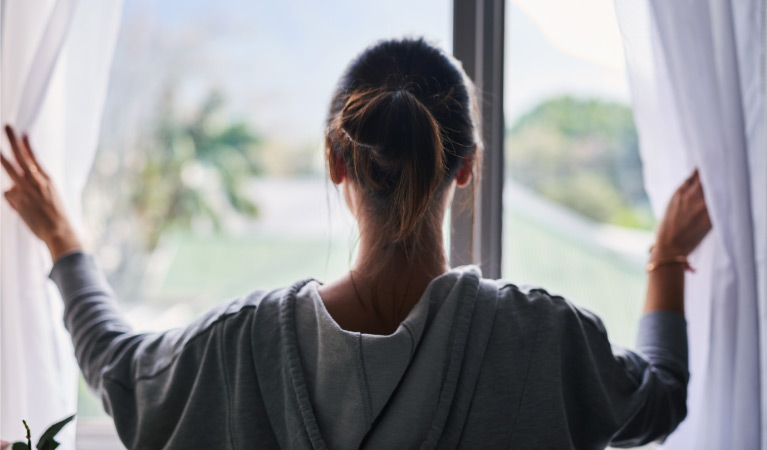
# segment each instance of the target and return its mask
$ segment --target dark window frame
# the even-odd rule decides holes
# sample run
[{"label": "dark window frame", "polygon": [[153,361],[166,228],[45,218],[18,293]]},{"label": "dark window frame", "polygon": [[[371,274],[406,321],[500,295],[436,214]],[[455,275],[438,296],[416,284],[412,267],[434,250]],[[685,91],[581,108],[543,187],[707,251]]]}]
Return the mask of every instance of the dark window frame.
[{"label": "dark window frame", "polygon": [[480,266],[485,277],[499,279],[501,275],[504,155],[504,136],[505,128],[503,110],[504,43],[505,27],[505,0],[453,0],[453,55],[460,61],[477,88],[481,121],[481,130],[484,147],[476,199],[473,210],[470,206],[471,189],[457,189],[451,211],[451,238],[450,259],[451,265],[476,264]]}]

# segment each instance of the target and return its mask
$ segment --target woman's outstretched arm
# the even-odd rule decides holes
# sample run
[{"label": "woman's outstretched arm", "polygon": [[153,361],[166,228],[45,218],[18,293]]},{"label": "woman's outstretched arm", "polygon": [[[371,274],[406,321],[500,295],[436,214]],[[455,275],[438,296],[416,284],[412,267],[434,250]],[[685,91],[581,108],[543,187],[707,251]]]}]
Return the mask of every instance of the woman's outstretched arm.
[{"label": "woman's outstretched arm", "polygon": [[[259,393],[254,365],[242,362],[253,354],[250,337],[257,307],[264,291],[257,291],[253,295],[222,303],[187,326],[159,333],[138,333],[133,331],[119,310],[117,298],[93,257],[82,251],[82,245],[68,219],[58,195],[48,176],[38,164],[26,138],[18,139],[11,127],[5,127],[16,161],[15,165],[3,157],[1,163],[15,183],[4,196],[26,223],[32,232],[48,246],[54,263],[49,276],[57,284],[64,303],[64,322],[72,337],[78,363],[88,384],[101,398],[105,409],[113,418],[120,439],[130,449],[163,448],[232,448],[234,440],[263,443],[268,449],[277,446],[271,427],[255,425],[269,423],[262,409],[250,414],[242,414],[235,430],[231,412],[235,404],[233,393],[237,389]],[[261,398],[254,394],[247,399],[246,405],[258,404]],[[235,384],[244,380],[243,387]]]},{"label": "woman's outstretched arm", "polygon": [[711,228],[700,179],[697,170],[677,189],[671,199],[658,229],[656,242],[651,251],[650,261],[647,268],[649,276],[644,316],[641,321],[637,338],[637,348],[642,358],[626,350],[616,357],[626,369],[644,367],[641,371],[633,370],[635,374],[642,373],[640,387],[636,390],[643,393],[629,397],[642,399],[641,406],[630,414],[629,418],[611,439],[611,445],[617,447],[628,447],[646,443],[660,436],[664,436],[673,431],[686,415],[687,384],[689,380],[686,323],[684,319],[684,273],[689,267],[686,258],[699,244]]}]

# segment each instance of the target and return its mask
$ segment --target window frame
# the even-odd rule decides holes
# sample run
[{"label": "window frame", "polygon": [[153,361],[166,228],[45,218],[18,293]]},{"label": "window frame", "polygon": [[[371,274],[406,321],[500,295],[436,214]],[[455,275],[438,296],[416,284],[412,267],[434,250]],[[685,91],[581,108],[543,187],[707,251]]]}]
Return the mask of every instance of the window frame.
[{"label": "window frame", "polygon": [[503,108],[505,13],[505,0],[453,0],[453,54],[462,64],[468,76],[474,81],[478,96],[482,138],[484,145],[481,165],[476,172],[479,176],[475,201],[471,201],[472,189],[457,189],[451,209],[450,263],[453,267],[465,264],[479,264],[485,277],[497,279],[501,277],[502,259],[502,240],[504,153],[504,136],[505,130]]}]

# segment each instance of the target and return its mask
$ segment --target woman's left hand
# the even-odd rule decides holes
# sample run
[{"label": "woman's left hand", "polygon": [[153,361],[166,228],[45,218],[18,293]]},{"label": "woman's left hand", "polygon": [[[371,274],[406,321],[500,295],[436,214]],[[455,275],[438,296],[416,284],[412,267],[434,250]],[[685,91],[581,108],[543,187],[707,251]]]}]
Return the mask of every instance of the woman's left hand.
[{"label": "woman's left hand", "polygon": [[68,218],[63,204],[50,178],[37,161],[33,153],[26,134],[20,141],[12,127],[6,125],[5,130],[13,152],[19,170],[0,153],[0,163],[15,184],[3,194],[12,208],[17,211],[31,231],[48,246],[54,261],[65,252],[82,248],[82,244],[76,234]]}]

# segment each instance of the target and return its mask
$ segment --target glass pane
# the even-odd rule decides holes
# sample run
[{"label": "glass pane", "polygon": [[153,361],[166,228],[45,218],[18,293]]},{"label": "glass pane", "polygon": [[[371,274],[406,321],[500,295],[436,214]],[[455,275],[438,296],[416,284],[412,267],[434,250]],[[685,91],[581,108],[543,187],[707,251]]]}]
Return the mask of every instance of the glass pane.
[{"label": "glass pane", "polygon": [[624,66],[620,35],[611,0],[590,0],[586,2],[516,0],[508,2],[506,10],[505,113],[506,117],[503,276],[513,282],[541,286],[595,312],[604,320],[613,343],[632,345],[643,302],[645,281],[644,266],[654,224],[642,180],[642,170]]},{"label": "glass pane", "polygon": [[[356,240],[353,220],[336,190],[325,178],[322,146],[325,114],[337,79],[352,57],[376,40],[407,35],[422,36],[449,50],[451,46],[451,2],[447,0],[396,0],[384,2],[361,2],[349,0],[279,2],[171,0],[126,0],[122,27],[114,59],[99,148],[85,196],[90,243],[119,297],[128,320],[139,330],[155,330],[184,325],[215,304],[260,288],[276,288],[310,276],[326,282],[345,273],[352,259]],[[100,404],[81,382],[80,417],[103,416]]]}]

